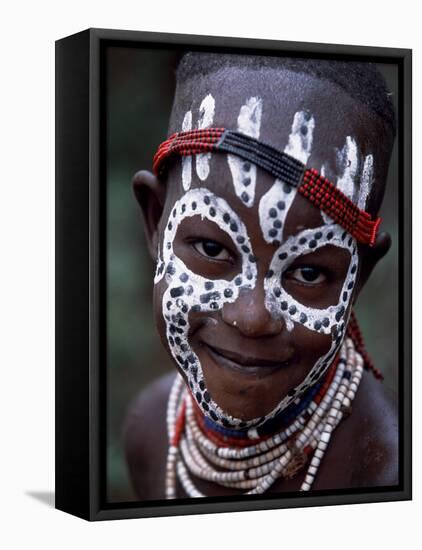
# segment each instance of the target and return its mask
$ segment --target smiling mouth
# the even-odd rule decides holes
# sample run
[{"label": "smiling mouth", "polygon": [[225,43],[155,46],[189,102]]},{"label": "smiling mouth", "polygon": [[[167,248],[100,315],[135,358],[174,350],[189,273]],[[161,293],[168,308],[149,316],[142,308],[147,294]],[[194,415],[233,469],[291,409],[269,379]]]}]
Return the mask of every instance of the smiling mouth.
[{"label": "smiling mouth", "polygon": [[282,362],[278,361],[272,361],[260,358],[249,357],[230,351],[217,348],[203,342],[203,344],[211,358],[218,366],[228,369],[242,375],[257,378],[263,378],[288,367],[292,362],[291,358]]}]

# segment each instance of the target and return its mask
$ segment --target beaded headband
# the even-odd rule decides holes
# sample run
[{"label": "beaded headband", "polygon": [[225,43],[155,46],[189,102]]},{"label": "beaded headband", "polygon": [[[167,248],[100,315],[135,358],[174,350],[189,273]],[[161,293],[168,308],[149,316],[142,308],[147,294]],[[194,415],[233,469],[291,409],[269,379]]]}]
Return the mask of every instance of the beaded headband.
[{"label": "beaded headband", "polygon": [[321,175],[314,169],[307,169],[303,163],[288,154],[279,151],[273,147],[247,135],[222,128],[206,128],[174,133],[165,141],[159,145],[153,160],[153,170],[156,175],[162,175],[166,168],[168,159],[175,156],[187,156],[210,152],[221,152],[235,155],[260,167],[284,183],[296,188],[300,194],[309,200],[315,206],[324,212],[334,221],[343,227],[360,243],[374,246],[381,218],[372,219],[369,213],[358,208],[348,197],[326,178]]}]

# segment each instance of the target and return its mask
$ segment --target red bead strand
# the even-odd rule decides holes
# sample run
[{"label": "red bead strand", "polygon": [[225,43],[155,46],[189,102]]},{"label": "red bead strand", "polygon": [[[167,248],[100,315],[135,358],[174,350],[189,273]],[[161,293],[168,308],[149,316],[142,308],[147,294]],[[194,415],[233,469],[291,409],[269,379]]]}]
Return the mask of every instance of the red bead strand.
[{"label": "red bead strand", "polygon": [[[369,213],[359,209],[345,194],[326,178],[321,175],[314,169],[306,169],[303,174],[300,170],[298,178],[293,185],[297,186],[298,192],[345,229],[359,242],[370,246],[374,245],[381,218],[372,219]],[[219,147],[224,148],[219,143],[223,135],[230,136],[234,132],[227,131],[223,128],[208,128],[204,129],[195,129],[184,132],[174,133],[159,146],[153,160],[153,169],[156,174],[160,174],[163,169],[168,158],[175,155],[186,156],[218,151]],[[282,153],[275,152],[271,158],[273,163],[283,164],[289,174],[288,166],[293,159]],[[274,158],[276,154],[285,156],[281,158]],[[271,171],[271,167],[266,169]]]},{"label": "red bead strand", "polygon": [[360,353],[364,361],[364,367],[368,370],[372,371],[375,377],[380,380],[385,379],[380,369],[376,368],[366,349],[365,342],[358,323],[355,313],[352,311],[348,325],[347,330],[347,334],[352,340],[358,353]]}]

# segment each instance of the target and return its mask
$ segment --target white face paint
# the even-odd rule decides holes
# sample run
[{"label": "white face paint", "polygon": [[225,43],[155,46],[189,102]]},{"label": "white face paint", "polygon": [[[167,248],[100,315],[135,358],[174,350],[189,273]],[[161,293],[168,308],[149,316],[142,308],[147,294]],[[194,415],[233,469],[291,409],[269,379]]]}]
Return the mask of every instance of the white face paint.
[{"label": "white face paint", "polygon": [[[249,237],[246,228],[241,220],[224,199],[218,197],[205,188],[191,190],[175,203],[167,222],[163,242],[163,259],[158,267],[154,283],[158,283],[165,276],[167,287],[164,293],[162,304],[169,347],[176,362],[185,373],[193,395],[206,415],[216,422],[226,426],[248,428],[258,426],[273,417],[287,406],[318,379],[329,365],[344,335],[345,314],[354,285],[357,272],[357,254],[355,241],[342,230],[341,236],[334,235],[335,227],[331,226],[305,230],[298,235],[291,237],[277,250],[264,283],[266,300],[265,305],[275,318],[283,318],[288,326],[296,322],[315,332],[333,335],[333,343],[327,354],[319,359],[303,382],[291,392],[266,416],[247,421],[227,415],[217,404],[207,390],[200,361],[190,345],[188,337],[190,312],[215,312],[221,310],[224,304],[233,302],[238,298],[240,289],[254,289],[257,279],[257,269]],[[338,303],[322,310],[313,309],[299,303],[284,290],[281,284],[282,274],[297,256],[310,253],[326,244],[330,244],[349,250],[351,254],[351,262]],[[173,251],[173,241],[180,223],[186,218],[198,215],[215,223],[230,236],[242,260],[242,271],[229,281],[224,279],[210,280],[191,271]]]},{"label": "white face paint", "polygon": [[[359,209],[365,210],[368,197],[371,191],[373,180],[373,154],[366,155],[364,159],[360,178],[357,177],[359,173],[359,166],[363,163],[355,140],[348,135],[345,144],[341,151],[337,151],[337,160],[340,166],[342,174],[337,181],[337,187],[357,205]],[[326,224],[335,223],[325,212],[321,211],[322,218]],[[325,166],[323,165],[320,170],[320,174],[325,177]]]},{"label": "white face paint", "polygon": [[264,240],[269,243],[280,244],[283,240],[283,229],[286,218],[286,214],[289,210],[292,203],[296,195],[296,193],[292,186],[288,185],[277,179],[273,185],[263,196],[260,201],[259,210],[260,224]]},{"label": "white face paint", "polygon": [[358,169],[358,149],[356,141],[352,137],[347,136],[345,144],[341,151],[337,151],[337,159],[343,175],[337,180],[337,186],[350,200],[354,201],[356,197],[355,196],[356,189],[355,184],[356,176]]},{"label": "white face paint", "polygon": [[358,208],[364,210],[366,207],[367,200],[370,193],[372,187],[373,173],[373,155],[370,154],[365,157],[361,178],[360,190],[358,202]]},{"label": "white face paint", "polygon": [[[199,108],[197,128],[203,129],[212,126],[214,117],[215,107],[215,101],[212,95],[208,94],[202,101]],[[204,153],[195,156],[196,172],[199,178],[203,181],[209,176],[209,165],[211,157],[211,153]],[[189,190],[191,186],[192,176],[192,156],[184,156],[181,158],[182,166],[182,184],[185,191]],[[188,110],[185,114],[182,124],[182,131],[190,131],[193,127],[193,122],[192,111]]]},{"label": "white face paint", "polygon": [[[235,193],[247,207],[252,207],[254,203],[257,170],[256,166],[234,155],[227,155],[228,162],[232,176]],[[262,113],[262,102],[261,98],[251,96],[241,108],[239,114],[237,121],[237,130],[243,134],[259,139]]]},{"label": "white face paint", "polygon": [[[190,312],[218,312],[227,303],[232,303],[237,299],[241,288],[253,289],[257,283],[257,269],[250,240],[245,225],[224,199],[203,188],[189,190],[175,203],[167,222],[154,282],[158,283],[164,276],[167,284],[163,297],[162,306],[170,350],[176,362],[185,373],[193,395],[205,414],[220,425],[232,427],[252,428],[263,424],[287,407],[312,385],[316,383],[330,365],[341,344],[347,324],[348,310],[356,281],[358,269],[357,242],[341,227],[328,218],[325,224],[315,229],[307,229],[285,240],[283,234],[284,224],[298,190],[276,179],[271,188],[262,196],[259,206],[260,225],[265,241],[279,246],[274,254],[264,281],[265,306],[274,318],[283,319],[288,330],[292,330],[296,322],[309,330],[331,336],[332,342],[329,351],[317,360],[304,380],[284,397],[273,410],[265,416],[247,421],[229,415],[223,411],[208,392],[199,358],[192,349],[188,340]],[[185,218],[198,215],[214,223],[228,234],[237,249],[242,265],[241,271],[231,280],[210,280],[191,271],[173,251],[173,242],[179,225]],[[320,309],[309,307],[299,302],[284,289],[282,282],[283,274],[297,257],[309,254],[327,245],[334,246],[348,251],[350,255],[348,270],[336,303]],[[306,110],[295,114],[291,132],[285,152],[306,162],[311,152],[314,119]],[[372,180],[373,160],[370,154],[365,160],[362,175],[366,179],[358,198],[359,202],[366,202]],[[255,132],[259,131],[261,112],[257,115],[258,98],[251,98],[240,110],[238,125],[245,124],[255,104]],[[338,181],[345,188],[350,187],[348,182],[357,171],[358,160],[351,163],[345,161],[343,174]],[[234,189],[239,196],[239,171],[232,170]],[[356,156],[353,138],[348,138],[346,144],[352,157]]]},{"label": "white face paint", "polygon": [[[326,213],[321,210],[321,215],[325,224],[327,224],[334,223],[334,222]],[[325,169],[325,165],[323,164],[321,167],[320,172],[321,176],[326,177]]]},{"label": "white face paint", "polygon": [[[288,212],[296,195],[296,190],[291,186],[277,179],[274,184],[266,194],[261,199],[259,207],[259,212],[262,232],[265,240],[270,243],[283,242],[283,232],[284,222]],[[295,114],[292,125],[287,145],[284,150],[285,153],[304,163],[307,161],[311,153],[311,148],[313,140],[313,132],[315,125],[314,117],[307,111],[300,111]],[[270,210],[274,214],[269,220],[265,221]]]},{"label": "white face paint", "polygon": [[304,164],[306,164],[311,153],[313,140],[313,133],[315,125],[314,117],[307,111],[299,111],[294,116],[292,127],[287,146],[285,147],[284,152],[300,161]]},{"label": "white face paint", "polygon": [[[189,190],[191,185],[192,175],[192,156],[187,156],[182,158],[182,184],[185,191]],[[184,117],[182,125],[182,131],[188,131],[192,129],[192,111],[187,111]]]},{"label": "white face paint", "polygon": [[[198,127],[200,129],[211,127],[214,119],[215,105],[215,101],[212,95],[208,94],[203,100],[199,108],[200,115]],[[206,180],[209,174],[209,165],[211,158],[211,153],[196,154],[196,171],[199,179],[203,181]]]},{"label": "white face paint", "polygon": [[[308,229],[290,237],[278,249],[274,255],[264,283],[266,294],[266,306],[275,318],[284,319],[287,329],[291,331],[294,322],[299,323],[310,330],[323,334],[332,334],[342,319],[349,303],[356,279],[358,266],[358,258],[356,242],[345,230],[336,224],[332,224],[314,229]],[[298,257],[310,254],[327,245],[333,246],[347,250],[351,257],[347,274],[342,287],[337,303],[326,308],[320,309],[308,307],[294,299],[282,286],[282,277],[288,268]]]},{"label": "white face paint", "polygon": [[[227,416],[215,402],[207,391],[201,365],[198,357],[192,349],[188,339],[189,325],[188,318],[190,312],[215,312],[221,309],[224,304],[234,302],[237,298],[241,288],[253,289],[256,283],[257,270],[249,238],[244,224],[224,199],[218,197],[206,188],[191,189],[176,202],[171,212],[164,232],[163,247],[163,259],[158,266],[154,282],[158,283],[164,275],[167,284],[162,303],[167,337],[172,355],[181,369],[185,371],[190,388],[198,403],[209,417],[222,424],[224,418],[231,426],[238,426],[243,420]],[[202,276],[191,271],[173,251],[173,241],[180,223],[186,218],[198,215],[214,223],[228,234],[237,249],[242,262],[242,270],[231,280],[209,280]]]},{"label": "white face paint", "polygon": [[[332,336],[332,345],[327,354],[319,359],[301,384],[294,389],[294,395],[300,394],[316,381],[326,369],[341,343],[346,324],[346,316],[355,284],[358,270],[357,242],[339,225],[334,223],[328,216],[323,216],[324,225],[314,229],[306,229],[284,241],[283,231],[286,219],[298,191],[276,179],[272,187],[261,198],[259,209],[260,224],[263,236],[267,243],[280,244],[274,255],[264,282],[266,307],[274,318],[283,319],[288,331],[294,330],[294,323],[304,325],[307,329]],[[282,280],[283,274],[298,257],[312,253],[326,245],[330,245],[347,250],[350,254],[349,268],[336,303],[324,309],[310,308],[294,299],[283,287]],[[310,157],[314,119],[308,112],[295,113],[291,132],[285,152],[304,162]],[[353,199],[355,191],[355,178],[358,165],[358,156],[356,142],[348,136],[343,153],[343,173],[336,184]],[[372,154],[365,163],[369,176],[365,176],[367,183],[372,176]],[[371,184],[364,183],[358,197],[367,196]],[[307,128],[303,122],[308,122]]]}]

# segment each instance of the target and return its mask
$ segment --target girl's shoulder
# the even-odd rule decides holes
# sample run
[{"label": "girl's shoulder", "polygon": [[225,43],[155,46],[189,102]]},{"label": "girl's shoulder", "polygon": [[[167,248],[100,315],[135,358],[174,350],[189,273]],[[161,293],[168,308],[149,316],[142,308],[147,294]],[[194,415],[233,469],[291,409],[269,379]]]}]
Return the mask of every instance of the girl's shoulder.
[{"label": "girl's shoulder", "polygon": [[344,417],[334,432],[318,472],[313,489],[328,490],[343,488],[363,488],[381,486],[393,486],[398,484],[398,428],[397,409],[394,396],[382,382],[376,379],[370,371],[364,371],[360,385],[352,404],[350,414]]},{"label": "girl's shoulder", "polygon": [[396,397],[383,381],[376,379],[370,371],[364,371],[360,387],[354,400],[352,413],[345,424],[349,423],[350,437],[350,443],[353,447],[353,458],[354,464],[352,480],[355,487],[385,486],[398,485],[398,449],[399,445],[397,404]]},{"label": "girl's shoulder", "polygon": [[153,381],[138,394],[129,407],[123,429],[123,436],[126,459],[131,480],[136,493],[141,500],[152,499],[165,499],[165,477],[168,443],[166,419],[167,402],[171,387],[177,373],[172,371]]}]

